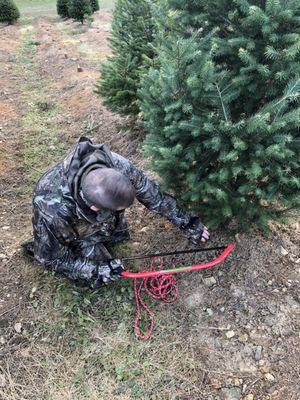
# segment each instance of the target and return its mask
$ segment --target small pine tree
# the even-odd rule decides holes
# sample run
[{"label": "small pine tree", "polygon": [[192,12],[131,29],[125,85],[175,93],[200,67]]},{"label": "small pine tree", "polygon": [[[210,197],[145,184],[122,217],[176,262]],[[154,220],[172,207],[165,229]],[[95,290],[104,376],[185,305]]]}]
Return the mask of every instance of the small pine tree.
[{"label": "small pine tree", "polygon": [[[152,158],[153,167],[162,177],[167,188],[173,189],[180,198],[201,216],[211,226],[216,226],[235,217],[244,227],[254,222],[266,227],[269,220],[279,218],[289,211],[300,208],[300,49],[300,4],[298,0],[247,0],[218,0],[190,2],[183,0],[171,0],[177,4],[178,25],[182,30],[180,37],[169,36],[161,39],[161,50],[158,57],[159,68],[151,68],[140,89],[141,107],[146,127],[152,132],[146,139],[145,149]],[[212,29],[217,30],[210,36]]]},{"label": "small pine tree", "polygon": [[82,24],[88,15],[89,17],[92,13],[92,9],[90,4],[90,0],[70,0],[69,7],[69,16],[74,19],[81,22]]},{"label": "small pine tree", "polygon": [[101,76],[96,88],[96,92],[101,95],[104,100],[103,102],[111,111],[126,115],[131,115],[136,116],[139,112],[139,108],[137,100],[137,90],[140,84],[141,74],[145,71],[146,65],[145,60],[154,58],[154,53],[152,45],[156,28],[151,9],[151,5],[148,0],[118,0],[114,11],[111,36],[109,40],[113,55],[101,67]]},{"label": "small pine tree", "polygon": [[13,0],[0,0],[0,23],[2,22],[10,24],[12,24],[18,20],[20,16],[19,10]]},{"label": "small pine tree", "polygon": [[68,18],[69,16],[69,4],[70,0],[57,0],[57,14],[63,18]]},{"label": "small pine tree", "polygon": [[99,10],[100,9],[98,0],[90,0],[90,3],[92,10],[93,13]]}]

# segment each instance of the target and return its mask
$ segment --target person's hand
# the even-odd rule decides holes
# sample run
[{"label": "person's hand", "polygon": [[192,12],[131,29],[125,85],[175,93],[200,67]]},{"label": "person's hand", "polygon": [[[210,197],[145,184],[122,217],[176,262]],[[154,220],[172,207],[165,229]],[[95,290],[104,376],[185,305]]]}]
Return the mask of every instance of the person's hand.
[{"label": "person's hand", "polygon": [[203,225],[198,217],[191,217],[191,219],[188,225],[184,228],[185,234],[186,237],[194,244],[198,244],[198,242],[205,242],[210,239],[210,234],[206,226]]},{"label": "person's hand", "polygon": [[118,280],[124,270],[124,267],[121,260],[119,259],[112,259],[114,260],[109,260],[102,264],[97,267],[96,276],[96,278],[93,284],[93,288],[98,288],[104,284],[106,285],[115,281]]}]

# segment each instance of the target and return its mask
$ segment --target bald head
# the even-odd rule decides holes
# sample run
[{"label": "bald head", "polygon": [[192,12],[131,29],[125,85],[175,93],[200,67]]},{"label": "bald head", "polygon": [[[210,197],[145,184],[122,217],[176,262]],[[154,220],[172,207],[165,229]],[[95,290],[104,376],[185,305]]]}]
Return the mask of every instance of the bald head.
[{"label": "bald head", "polygon": [[96,209],[107,208],[113,210],[120,210],[131,206],[135,198],[135,190],[128,178],[119,172],[111,168],[100,168],[89,172],[83,180],[81,185],[82,193],[92,209]]}]

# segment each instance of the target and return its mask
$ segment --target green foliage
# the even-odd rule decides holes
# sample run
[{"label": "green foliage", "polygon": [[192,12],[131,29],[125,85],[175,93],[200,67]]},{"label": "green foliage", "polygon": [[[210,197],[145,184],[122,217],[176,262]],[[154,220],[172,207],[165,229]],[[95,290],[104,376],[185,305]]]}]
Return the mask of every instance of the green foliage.
[{"label": "green foliage", "polygon": [[61,17],[66,18],[70,17],[82,22],[82,24],[84,20],[89,20],[92,13],[96,12],[100,9],[98,0],[57,0],[57,12]]},{"label": "green foliage", "polygon": [[92,9],[89,0],[70,0],[69,9],[69,16],[74,19],[81,22],[83,25],[84,20],[89,16],[92,14]]},{"label": "green foliage", "polygon": [[57,0],[57,14],[63,18],[68,18],[69,16],[69,4],[70,0]]},{"label": "green foliage", "polygon": [[141,74],[143,74],[146,68],[146,60],[152,59],[154,55],[153,48],[151,44],[154,40],[155,28],[155,23],[152,14],[151,5],[148,0],[119,0],[116,4],[114,12],[111,36],[109,40],[113,55],[101,67],[101,76],[98,82],[96,90],[104,99],[104,104],[112,111],[127,115],[137,115],[139,112],[139,107],[137,101],[137,90],[140,84]]},{"label": "green foliage", "polygon": [[[190,24],[185,25],[184,33],[191,31],[191,26],[201,29],[203,36],[215,29],[219,30],[212,43],[214,54],[213,58],[217,65],[222,65],[223,70],[230,71],[233,86],[239,90],[236,94],[240,100],[237,104],[231,103],[231,117],[239,119],[241,111],[240,102],[244,103],[243,111],[250,115],[258,110],[263,103],[280,96],[288,80],[300,73],[299,59],[300,45],[299,26],[300,4],[298,0],[269,0],[261,2],[260,0],[232,0],[228,1],[214,0],[207,2],[202,0],[197,2],[196,14]],[[185,4],[186,10],[177,16],[182,26],[190,14],[191,5]],[[180,0],[170,0],[170,2],[179,4]]]},{"label": "green foliage", "polygon": [[225,1],[221,0],[189,2],[170,0],[177,8],[174,15],[180,34],[161,38],[161,47],[157,61],[160,68],[151,68],[140,89],[141,107],[146,127],[152,132],[146,139],[145,150],[152,158],[152,167],[160,174],[168,188],[173,190],[192,209],[200,213],[204,220],[214,227],[235,217],[243,226],[253,221],[265,227],[269,220],[282,217],[287,211],[300,208],[300,136],[299,132],[300,122],[300,5],[298,1],[269,0],[264,2],[240,0]]},{"label": "green foliage", "polygon": [[13,0],[0,0],[0,23],[2,22],[10,24],[12,24],[18,20],[20,16],[19,10]]},{"label": "green foliage", "polygon": [[90,3],[92,10],[93,13],[99,10],[100,9],[98,0],[90,0]]}]

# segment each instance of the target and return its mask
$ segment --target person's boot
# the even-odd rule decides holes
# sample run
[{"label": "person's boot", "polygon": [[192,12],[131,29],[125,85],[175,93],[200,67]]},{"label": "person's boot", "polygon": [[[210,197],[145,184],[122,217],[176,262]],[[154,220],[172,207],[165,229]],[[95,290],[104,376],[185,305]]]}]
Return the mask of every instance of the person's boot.
[{"label": "person's boot", "polygon": [[29,240],[29,241],[22,243],[23,252],[25,256],[26,256],[31,259],[29,260],[34,260],[34,242]]}]

